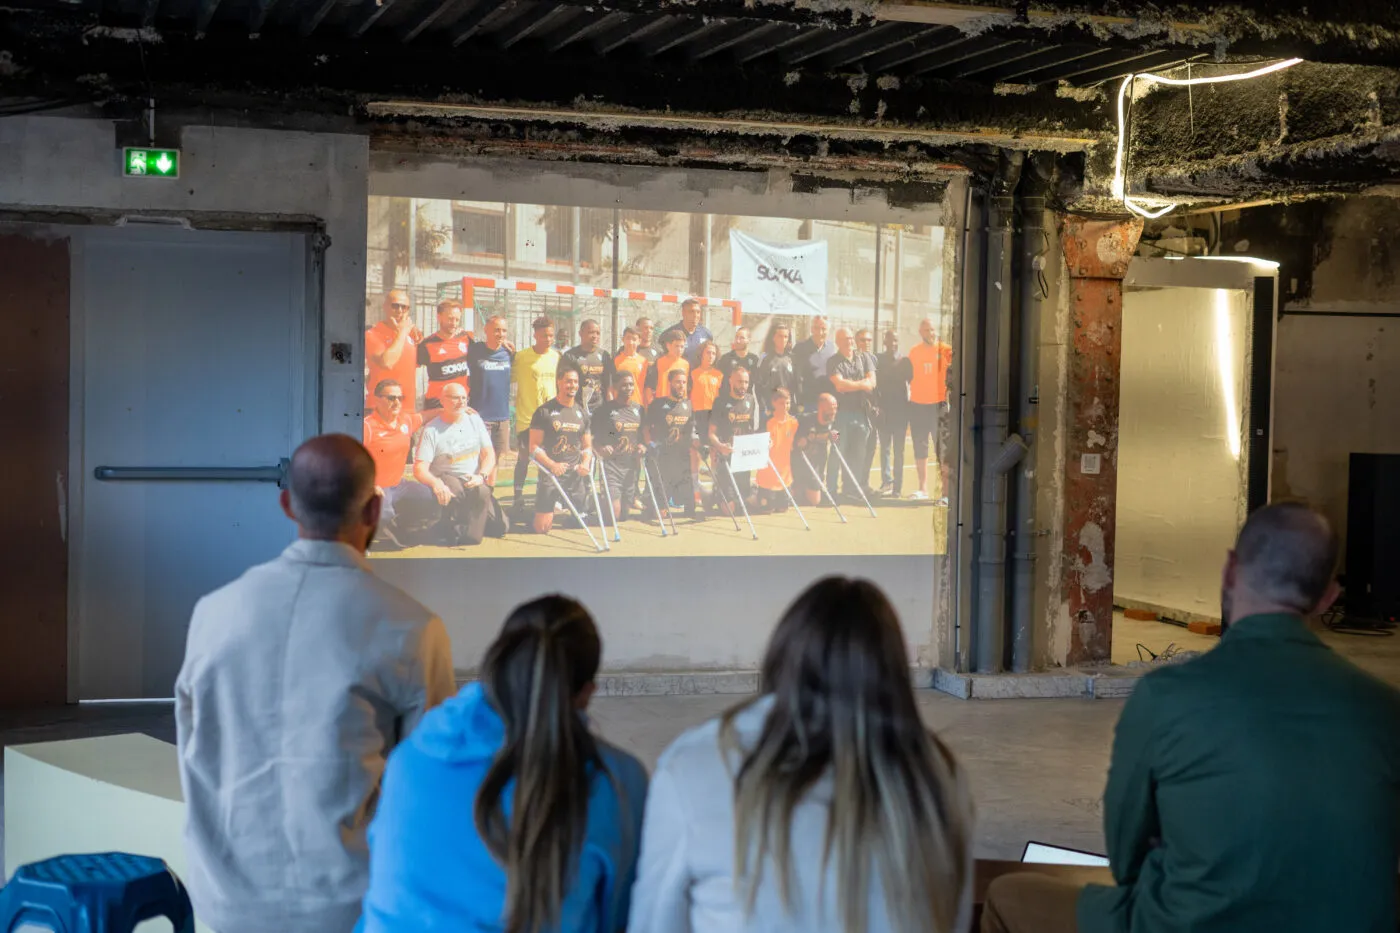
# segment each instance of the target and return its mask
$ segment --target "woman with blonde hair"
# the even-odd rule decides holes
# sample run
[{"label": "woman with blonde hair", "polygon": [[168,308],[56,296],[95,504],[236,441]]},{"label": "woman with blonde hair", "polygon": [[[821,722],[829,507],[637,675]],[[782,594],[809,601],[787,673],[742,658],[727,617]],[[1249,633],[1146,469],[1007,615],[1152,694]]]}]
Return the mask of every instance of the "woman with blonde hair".
[{"label": "woman with blonde hair", "polygon": [[762,695],[679,737],[662,756],[651,782],[629,932],[634,933],[765,931],[784,933],[960,933],[971,924],[972,808],[965,775],[945,746],[923,725],[913,693],[904,638],[895,612],[883,592],[866,580],[830,577],[815,583],[788,608],[771,639],[761,668]]},{"label": "woman with blonde hair", "polygon": [[601,644],[595,623],[583,605],[563,596],[546,596],[516,607],[484,657],[479,680],[431,712],[389,759],[376,817],[370,828],[371,877],[359,933],[428,933],[432,931],[490,930],[511,933],[614,933],[625,927],[646,787],[646,771],[636,759],[593,736],[584,716],[600,661]]}]

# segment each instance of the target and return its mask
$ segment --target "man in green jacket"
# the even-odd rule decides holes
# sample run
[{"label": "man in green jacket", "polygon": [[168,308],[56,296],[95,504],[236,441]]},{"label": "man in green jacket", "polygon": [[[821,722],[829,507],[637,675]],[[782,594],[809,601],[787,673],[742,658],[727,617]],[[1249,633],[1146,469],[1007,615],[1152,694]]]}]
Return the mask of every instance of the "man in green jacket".
[{"label": "man in green jacket", "polygon": [[1309,630],[1304,617],[1326,610],[1336,598],[1337,538],[1324,518],[1300,504],[1278,504],[1256,511],[1246,523],[1224,567],[1222,601],[1226,627],[1218,647],[1196,660],[1155,670],[1141,680],[1119,719],[1104,802],[1105,834],[1115,886],[1078,887],[1044,876],[1017,874],[1001,877],[989,887],[982,925],[983,933],[1232,933],[1394,933],[1397,929],[1397,866],[1400,862],[1400,693],[1334,654]]}]

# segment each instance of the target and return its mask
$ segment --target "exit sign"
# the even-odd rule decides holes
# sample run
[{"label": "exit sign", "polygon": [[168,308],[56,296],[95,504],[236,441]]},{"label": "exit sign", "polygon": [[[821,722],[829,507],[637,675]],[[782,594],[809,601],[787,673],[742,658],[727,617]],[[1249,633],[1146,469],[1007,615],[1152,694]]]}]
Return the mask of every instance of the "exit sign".
[{"label": "exit sign", "polygon": [[126,147],[123,151],[123,175],[130,177],[159,177],[174,178],[179,176],[179,166],[180,154],[179,150]]}]

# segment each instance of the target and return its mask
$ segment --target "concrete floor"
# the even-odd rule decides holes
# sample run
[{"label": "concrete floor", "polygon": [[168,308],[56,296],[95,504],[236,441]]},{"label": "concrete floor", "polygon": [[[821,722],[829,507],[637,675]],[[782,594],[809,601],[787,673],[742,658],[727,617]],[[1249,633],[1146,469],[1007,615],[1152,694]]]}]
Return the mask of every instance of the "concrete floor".
[{"label": "concrete floor", "polygon": [[[964,701],[930,691],[919,691],[919,704],[930,726],[950,745],[972,776],[979,811],[977,853],[980,857],[1017,858],[1028,839],[1097,851],[1103,851],[1100,804],[1114,727],[1122,704],[1112,700],[1028,700]],[[649,767],[678,733],[719,713],[744,697],[712,696],[691,697],[599,698],[589,708],[602,735],[640,757]],[[165,741],[175,741],[171,704],[103,704],[24,714],[0,714],[0,746],[139,731]],[[0,790],[0,852],[3,848],[3,795]]]}]

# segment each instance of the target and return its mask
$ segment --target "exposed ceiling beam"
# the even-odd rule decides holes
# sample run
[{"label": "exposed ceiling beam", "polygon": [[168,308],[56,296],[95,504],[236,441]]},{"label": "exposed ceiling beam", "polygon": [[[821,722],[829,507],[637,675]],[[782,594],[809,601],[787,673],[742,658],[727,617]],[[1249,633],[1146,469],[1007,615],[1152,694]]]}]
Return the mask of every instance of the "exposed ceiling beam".
[{"label": "exposed ceiling beam", "polygon": [[500,48],[507,49],[550,25],[577,15],[577,10],[564,6],[556,6],[540,14],[531,9],[525,9],[524,15],[518,16],[509,29],[504,30],[495,37]]},{"label": "exposed ceiling beam", "polygon": [[432,117],[497,122],[517,122],[578,125],[613,131],[622,126],[726,133],[741,136],[793,136],[806,134],[831,139],[874,141],[888,144],[911,143],[946,145],[975,142],[1024,150],[1080,151],[1102,140],[1098,136],[1053,135],[1034,132],[1010,133],[988,129],[957,131],[918,127],[848,123],[743,119],[633,111],[577,110],[474,105],[403,100],[370,101],[365,108],[370,115],[382,117]]},{"label": "exposed ceiling beam", "polygon": [[513,9],[519,0],[487,0],[468,12],[454,26],[450,45],[455,48],[473,36],[481,27],[487,19],[500,12]]},{"label": "exposed ceiling beam", "polygon": [[[406,26],[400,36],[400,41],[406,44],[415,40],[420,34],[438,21],[459,0],[439,0],[426,14],[418,18],[416,22]],[[491,5],[495,0],[469,0],[468,13],[479,7]]]}]

